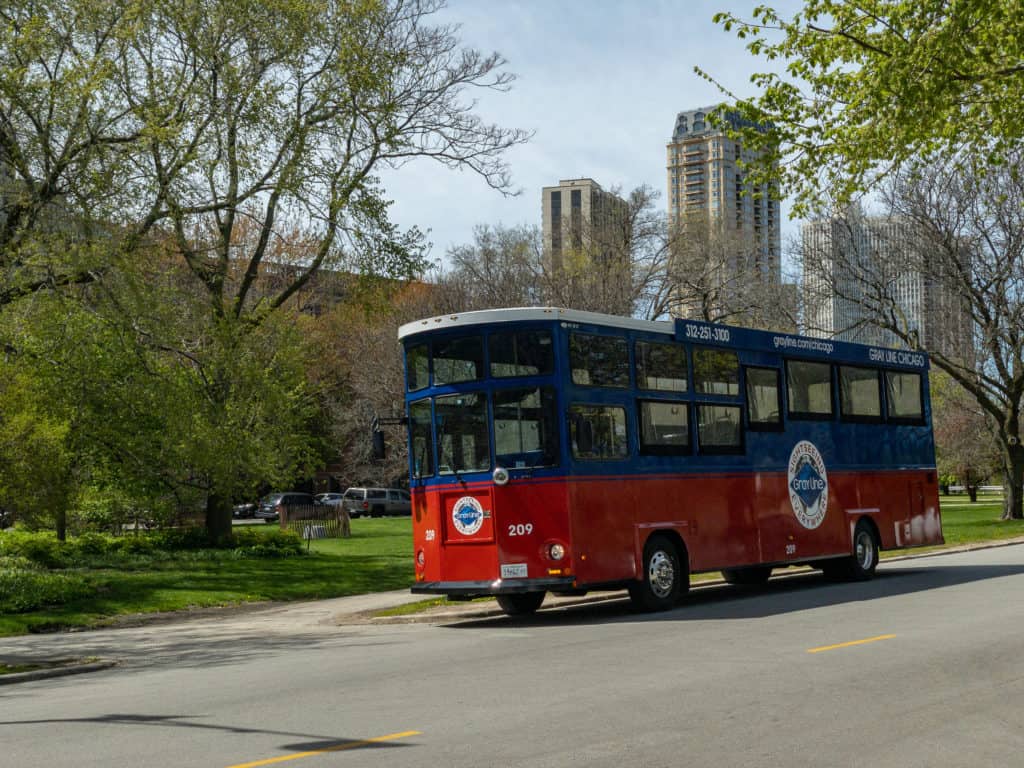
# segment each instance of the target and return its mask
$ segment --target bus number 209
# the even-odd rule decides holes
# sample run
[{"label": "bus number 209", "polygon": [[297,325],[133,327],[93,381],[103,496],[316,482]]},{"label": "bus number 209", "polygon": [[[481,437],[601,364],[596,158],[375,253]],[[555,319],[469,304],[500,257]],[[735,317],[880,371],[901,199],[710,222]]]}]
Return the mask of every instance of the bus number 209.
[{"label": "bus number 209", "polygon": [[508,536],[525,536],[531,534],[533,531],[533,527],[532,523],[528,523],[524,524],[509,524],[508,529]]}]

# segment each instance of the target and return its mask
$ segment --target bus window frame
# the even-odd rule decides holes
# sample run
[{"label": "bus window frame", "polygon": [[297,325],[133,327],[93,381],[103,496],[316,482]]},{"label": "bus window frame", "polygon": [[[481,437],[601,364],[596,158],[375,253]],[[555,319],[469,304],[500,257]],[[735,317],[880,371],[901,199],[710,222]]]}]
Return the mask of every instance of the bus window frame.
[{"label": "bus window frame", "polygon": [[[925,398],[924,393],[925,377],[922,372],[915,370],[909,370],[894,368],[885,368],[880,369],[882,385],[884,392],[883,409],[887,423],[899,426],[925,426],[928,422],[925,406]],[[918,377],[918,396],[921,407],[921,417],[903,417],[890,415],[890,403],[888,387],[885,377],[888,373],[913,375]]]},{"label": "bus window frame", "polygon": [[[742,373],[744,400],[746,404],[746,429],[754,432],[785,432],[784,405],[784,379],[780,367],[764,365],[742,365]],[[770,371],[775,373],[776,377],[777,410],[778,418],[776,422],[753,422],[750,417],[750,394],[747,388],[747,371],[752,369],[762,371]]]},{"label": "bus window frame", "polygon": [[[695,443],[693,413],[693,404],[687,400],[677,400],[647,397],[636,397],[636,432],[637,454],[641,456],[692,456],[695,452]],[[687,444],[683,446],[656,444],[649,444],[644,442],[642,428],[642,407],[644,403],[652,403],[682,406],[686,413]]]},{"label": "bus window frame", "polygon": [[[420,342],[411,343],[404,346],[405,381],[404,381],[406,392],[411,393],[419,392],[425,389],[429,389],[433,386],[432,363],[432,345],[429,340]],[[411,388],[409,380],[409,375],[411,368],[409,364],[409,354],[412,348],[423,347],[426,351],[426,382],[415,388]]]},{"label": "bus window frame", "polygon": [[[635,363],[633,346],[630,342],[631,338],[629,334],[600,332],[586,328],[571,328],[565,335],[565,366],[568,383],[574,387],[607,392],[626,393],[635,391],[634,367]],[[625,370],[626,380],[624,384],[610,384],[580,383],[575,380],[574,375],[575,370],[573,366],[573,337],[589,337],[614,340],[623,344],[625,348]],[[592,372],[589,366],[586,370],[589,377]]]},{"label": "bus window frame", "polygon": [[[746,430],[744,424],[744,413],[745,409],[742,402],[698,401],[694,403],[694,433],[696,437],[696,453],[700,455],[713,456],[746,455],[747,449]],[[715,446],[705,447],[700,438],[700,429],[699,412],[701,407],[710,407],[733,408],[739,410],[738,426],[739,430],[739,443],[735,446]]]},{"label": "bus window frame", "polygon": [[[653,339],[640,336],[633,337],[630,351],[632,360],[631,373],[634,384],[633,388],[635,392],[644,394],[649,399],[657,399],[662,397],[683,396],[689,396],[693,394],[692,385],[692,370],[689,346],[672,340]],[[683,389],[652,388],[642,385],[640,373],[640,356],[637,351],[639,344],[656,345],[679,349],[682,354],[682,360],[684,368],[683,377]]]},{"label": "bus window frame", "polygon": [[[838,414],[840,421],[848,423],[856,423],[879,424],[884,423],[887,407],[887,403],[883,393],[883,370],[873,366],[844,363],[837,363],[835,367],[835,380],[838,397]],[[843,412],[843,396],[842,391],[843,381],[841,372],[843,368],[853,368],[868,371],[874,371],[876,375],[876,383],[878,392],[879,416],[847,414]]]},{"label": "bus window frame", "polygon": [[[837,416],[836,397],[836,376],[835,367],[830,361],[786,357],[783,361],[783,369],[785,373],[784,384],[786,392],[786,410],[787,418],[794,420],[809,421],[835,421]],[[830,412],[826,414],[806,411],[797,411],[792,409],[789,396],[789,386],[790,374],[789,367],[791,363],[800,363],[826,366],[829,371],[829,394]]]},{"label": "bus window frame", "polygon": [[[617,400],[613,401],[602,401],[570,400],[566,409],[566,436],[567,440],[566,449],[568,457],[572,462],[598,463],[605,462],[627,462],[635,459],[635,454],[630,438],[630,417],[628,405]],[[578,455],[576,443],[573,439],[573,407],[596,408],[616,408],[622,411],[624,420],[625,454],[621,456],[607,456],[590,457]]]}]

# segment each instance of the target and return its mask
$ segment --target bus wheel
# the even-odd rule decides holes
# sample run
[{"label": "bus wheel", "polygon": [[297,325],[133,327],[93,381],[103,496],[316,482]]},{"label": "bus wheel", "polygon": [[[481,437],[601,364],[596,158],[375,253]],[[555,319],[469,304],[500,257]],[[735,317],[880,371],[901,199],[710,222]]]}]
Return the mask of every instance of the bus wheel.
[{"label": "bus wheel", "polygon": [[853,552],[850,559],[850,576],[852,580],[867,580],[872,578],[876,569],[879,559],[879,545],[872,526],[862,519],[856,526],[853,539]]},{"label": "bus wheel", "polygon": [[742,585],[746,586],[761,585],[767,582],[771,574],[772,570],[769,566],[753,566],[751,567],[732,569],[724,569],[721,574],[726,582],[733,585]]},{"label": "bus wheel", "polygon": [[634,605],[644,611],[659,611],[671,608],[688,588],[688,570],[682,563],[679,552],[675,546],[667,537],[656,534],[650,537],[644,547],[643,564],[643,580],[630,584],[629,593]]},{"label": "bus wheel", "polygon": [[543,602],[546,593],[542,591],[540,592],[533,592],[501,595],[497,596],[497,601],[500,607],[505,614],[511,616],[531,615],[537,611]]},{"label": "bus wheel", "polygon": [[825,561],[820,566],[827,579],[838,581],[864,581],[872,578],[878,563],[878,542],[873,528],[868,522],[861,520],[855,528],[853,539],[852,553],[848,557]]}]

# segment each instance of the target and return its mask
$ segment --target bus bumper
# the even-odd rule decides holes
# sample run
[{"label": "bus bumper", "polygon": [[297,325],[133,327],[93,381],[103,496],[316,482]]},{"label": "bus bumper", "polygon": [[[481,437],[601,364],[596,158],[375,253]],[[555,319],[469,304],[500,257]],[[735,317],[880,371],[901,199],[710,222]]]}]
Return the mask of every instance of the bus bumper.
[{"label": "bus bumper", "polygon": [[437,594],[452,595],[469,598],[483,596],[548,591],[570,591],[574,589],[574,576],[533,579],[501,579],[490,581],[421,582],[411,586],[411,592],[417,594]]}]

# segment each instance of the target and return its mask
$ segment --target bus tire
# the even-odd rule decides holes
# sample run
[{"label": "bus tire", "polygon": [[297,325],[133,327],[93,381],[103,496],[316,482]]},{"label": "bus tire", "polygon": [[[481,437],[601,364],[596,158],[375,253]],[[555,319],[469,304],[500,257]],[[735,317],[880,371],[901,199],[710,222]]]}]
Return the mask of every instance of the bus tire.
[{"label": "bus tire", "polygon": [[632,583],[629,587],[629,593],[632,601],[637,608],[644,611],[660,611],[670,609],[688,589],[689,584],[688,563],[684,566],[679,550],[669,538],[660,534],[654,534],[647,541],[644,547],[642,569],[642,580]]},{"label": "bus tire", "polygon": [[721,572],[724,580],[729,584],[735,585],[750,586],[762,585],[767,582],[771,575],[772,569],[767,566],[752,566],[743,568],[729,569],[723,569]]},{"label": "bus tire", "polygon": [[878,565],[879,557],[879,543],[873,526],[863,519],[858,522],[854,532],[853,541],[853,550],[849,562],[850,579],[857,581],[864,581],[872,578]]},{"label": "bus tire", "polygon": [[515,616],[531,615],[537,611],[543,602],[546,592],[533,592],[498,595],[497,600],[499,606],[506,615]]},{"label": "bus tire", "polygon": [[826,578],[836,581],[863,581],[870,580],[873,576],[877,567],[879,559],[878,555],[879,547],[877,536],[874,527],[867,521],[862,519],[857,524],[854,531],[851,554],[846,557],[825,561],[820,566]]}]

